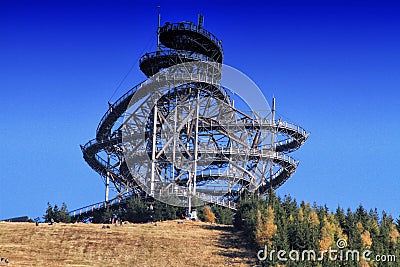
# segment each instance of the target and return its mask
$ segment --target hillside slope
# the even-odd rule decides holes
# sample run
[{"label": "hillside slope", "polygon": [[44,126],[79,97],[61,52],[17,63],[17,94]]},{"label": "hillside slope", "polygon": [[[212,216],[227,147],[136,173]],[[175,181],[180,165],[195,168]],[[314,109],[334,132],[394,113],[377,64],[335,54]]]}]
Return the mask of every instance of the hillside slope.
[{"label": "hillside slope", "polygon": [[52,225],[42,224],[37,227],[33,224],[27,223],[0,223],[0,257],[9,258],[9,266],[131,266],[218,266],[251,266],[255,258],[255,252],[245,250],[245,244],[231,226],[213,225],[200,222],[185,221],[184,224],[178,224],[178,221],[170,221],[153,224],[126,224],[122,227],[111,225],[111,229],[102,229],[102,225],[90,224],[58,224]]}]

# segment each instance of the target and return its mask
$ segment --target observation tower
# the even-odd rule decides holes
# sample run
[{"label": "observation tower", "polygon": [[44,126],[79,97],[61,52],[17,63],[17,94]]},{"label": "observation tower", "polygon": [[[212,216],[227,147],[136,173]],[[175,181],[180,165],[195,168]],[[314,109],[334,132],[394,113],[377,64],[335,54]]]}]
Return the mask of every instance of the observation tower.
[{"label": "observation tower", "polygon": [[[255,110],[241,94],[235,87],[235,81],[228,87],[224,85],[223,49],[221,40],[203,27],[203,18],[200,14],[197,24],[190,22],[166,23],[161,26],[159,21],[157,50],[143,55],[139,62],[140,70],[146,75],[147,80],[138,84],[123,95],[109,107],[101,119],[96,131],[96,137],[81,147],[84,159],[104,180],[106,189],[104,206],[134,196],[156,199],[172,205],[188,207],[189,213],[194,206],[212,203],[234,209],[239,198],[247,192],[252,192],[261,197],[285,183],[294,173],[299,162],[289,155],[303,144],[309,135],[303,128],[295,124],[275,118],[275,98],[270,109],[268,102],[263,106],[257,106]],[[110,186],[115,193],[110,196]]]}]

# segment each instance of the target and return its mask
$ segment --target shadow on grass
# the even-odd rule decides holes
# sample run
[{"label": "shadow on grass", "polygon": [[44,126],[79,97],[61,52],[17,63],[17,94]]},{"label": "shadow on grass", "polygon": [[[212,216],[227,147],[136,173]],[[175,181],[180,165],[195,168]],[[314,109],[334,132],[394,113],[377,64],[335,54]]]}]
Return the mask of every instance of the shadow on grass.
[{"label": "shadow on grass", "polygon": [[223,249],[217,253],[229,259],[229,262],[226,264],[233,264],[227,266],[236,266],[235,263],[238,264],[238,259],[242,265],[243,264],[250,266],[256,265],[258,263],[256,255],[257,249],[249,243],[245,236],[243,232],[236,229],[232,226],[228,225],[218,225],[214,224],[210,225],[202,226],[203,228],[213,230],[217,230],[222,232],[221,237],[219,238],[217,246]]}]

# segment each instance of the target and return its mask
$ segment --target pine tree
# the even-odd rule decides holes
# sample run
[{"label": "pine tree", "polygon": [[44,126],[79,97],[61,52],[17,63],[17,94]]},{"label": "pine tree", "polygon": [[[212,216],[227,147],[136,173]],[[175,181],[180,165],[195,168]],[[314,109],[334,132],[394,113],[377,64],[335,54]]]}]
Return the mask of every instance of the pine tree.
[{"label": "pine tree", "polygon": [[55,204],[53,208],[50,203],[47,203],[47,207],[45,215],[43,217],[45,221],[46,222],[50,223],[53,219],[55,223],[56,222],[70,223],[71,221],[71,217],[68,211],[67,212],[67,207],[65,203],[63,203],[61,209],[59,209],[57,204]]},{"label": "pine tree", "polygon": [[112,218],[114,217],[114,213],[108,206],[106,209],[100,210],[95,210],[93,214],[92,223],[110,223]]},{"label": "pine tree", "polygon": [[348,237],[348,242],[351,247],[353,247],[352,243],[357,243],[357,239],[359,239],[359,235],[356,231],[356,224],[357,222],[355,216],[351,211],[349,207],[347,210],[346,217],[346,222],[344,232]]},{"label": "pine tree", "polygon": [[127,202],[126,209],[122,217],[126,221],[137,223],[147,222],[150,218],[149,219],[149,214],[147,206],[139,197],[134,197],[136,198],[130,198]]},{"label": "pine tree", "polygon": [[154,220],[157,221],[173,220],[177,218],[177,216],[178,208],[159,201],[155,201],[153,207],[154,212],[152,216],[153,216]]},{"label": "pine tree", "polygon": [[289,230],[289,239],[291,244],[291,248],[295,250],[302,250],[306,247],[308,242],[307,237],[308,222],[307,221],[304,217],[304,209],[305,208],[301,207],[294,211],[294,214],[291,214],[291,223],[288,228]]},{"label": "pine tree", "polygon": [[370,216],[370,217],[366,225],[366,230],[367,230],[372,234],[370,235],[375,236],[379,235],[379,226],[377,220],[373,217]]},{"label": "pine tree", "polygon": [[243,196],[239,201],[237,206],[237,210],[234,217],[234,226],[238,229],[244,230],[245,234],[249,241],[254,242],[254,232],[256,227],[257,219],[257,211],[260,207],[261,201],[255,198],[253,194],[248,194],[250,195]]},{"label": "pine tree", "polygon": [[289,243],[288,222],[288,215],[285,211],[283,205],[280,205],[276,208],[275,213],[275,223],[277,226],[277,231],[275,237],[275,246],[277,250],[282,250],[289,251],[290,249]]},{"label": "pine tree", "polygon": [[338,206],[338,208],[336,210],[335,216],[340,226],[344,231],[345,233],[346,225],[346,217],[343,209]]},{"label": "pine tree", "polygon": [[361,203],[358,208],[357,208],[355,213],[356,219],[357,221],[362,223],[363,225],[367,225],[366,224],[368,220],[368,214],[367,212],[362,205]]},{"label": "pine tree", "polygon": [[320,226],[320,222],[317,213],[313,210],[311,210],[309,214],[307,219],[309,226],[309,234],[311,241],[309,248],[315,249],[317,248],[316,244],[317,244],[319,230]]},{"label": "pine tree", "polygon": [[213,211],[216,217],[216,223],[220,224],[224,224],[229,225],[233,223],[233,213],[230,209],[219,206],[214,206],[213,209]]},{"label": "pine tree", "polygon": [[56,223],[60,222],[60,211],[57,204],[55,204],[53,210],[53,217],[55,218],[53,218],[55,222],[58,222]]},{"label": "pine tree", "polygon": [[381,238],[381,242],[385,248],[389,247],[390,243],[390,239],[389,235],[391,230],[392,220],[393,219],[389,216],[383,211],[382,214],[382,219],[381,221],[379,230]]},{"label": "pine tree", "polygon": [[52,205],[48,202],[47,204],[47,208],[44,216],[43,217],[43,218],[47,224],[48,223],[51,222],[51,219],[54,219],[53,209]]},{"label": "pine tree", "polygon": [[59,221],[65,223],[70,223],[71,221],[71,217],[67,209],[67,205],[64,203],[62,203],[62,206],[60,211],[59,212]]},{"label": "pine tree", "polygon": [[372,217],[375,221],[379,221],[379,217],[377,208],[373,209],[370,209],[369,216],[370,220]]},{"label": "pine tree", "polygon": [[285,196],[282,205],[284,210],[287,215],[292,214],[294,214],[297,209],[297,204],[295,200],[292,200],[291,196],[289,195],[290,196]]}]

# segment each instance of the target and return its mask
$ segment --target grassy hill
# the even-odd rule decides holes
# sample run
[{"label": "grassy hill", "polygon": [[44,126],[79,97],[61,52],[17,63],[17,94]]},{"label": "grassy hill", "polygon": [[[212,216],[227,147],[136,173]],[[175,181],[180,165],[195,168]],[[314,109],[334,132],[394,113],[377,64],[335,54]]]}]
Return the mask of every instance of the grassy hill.
[{"label": "grassy hill", "polygon": [[218,225],[212,225],[202,222],[184,221],[184,224],[178,224],[178,221],[168,221],[155,224],[126,224],[122,227],[111,225],[110,229],[102,229],[102,225],[90,224],[57,224],[53,225],[41,224],[37,227],[32,223],[0,223],[0,257],[9,258],[9,266],[131,266],[149,267],[154,266],[250,266],[254,264],[255,252],[246,250],[244,241],[232,226]]}]

